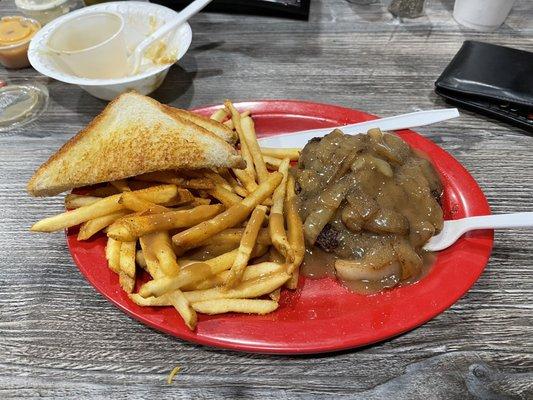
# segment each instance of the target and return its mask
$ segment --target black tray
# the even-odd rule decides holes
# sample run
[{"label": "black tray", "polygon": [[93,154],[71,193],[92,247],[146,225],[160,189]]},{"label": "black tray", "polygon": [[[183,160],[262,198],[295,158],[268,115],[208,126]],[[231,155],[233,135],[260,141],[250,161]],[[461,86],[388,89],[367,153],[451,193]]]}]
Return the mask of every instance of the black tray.
[{"label": "black tray", "polygon": [[[297,19],[307,20],[309,15],[310,0],[215,0],[204,10],[209,11],[240,14],[248,14],[276,16]],[[152,0],[151,2],[163,5],[175,10],[180,10],[192,2],[192,0]]]}]

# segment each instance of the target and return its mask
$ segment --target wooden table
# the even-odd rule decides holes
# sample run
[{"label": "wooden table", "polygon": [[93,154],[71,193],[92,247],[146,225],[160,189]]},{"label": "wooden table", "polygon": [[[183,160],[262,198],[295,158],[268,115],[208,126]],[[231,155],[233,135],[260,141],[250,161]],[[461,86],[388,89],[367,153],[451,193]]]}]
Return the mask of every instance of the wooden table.
[{"label": "wooden table", "polygon": [[[532,263],[533,233],[516,230],[497,232],[493,254],[485,272],[468,294],[443,314],[419,328],[394,339],[361,349],[317,356],[284,357],[237,353],[190,344],[152,330],[125,315],[104,299],[82,278],[69,255],[63,234],[30,234],[27,227],[39,218],[62,211],[62,197],[36,199],[28,197],[24,187],[34,170],[70,137],[89,122],[106,105],[76,87],[44,78],[31,69],[1,72],[2,79],[30,78],[47,84],[50,92],[50,107],[38,121],[0,139],[0,397],[93,398],[328,398],[332,396],[360,399],[471,399],[533,398],[533,296]],[[153,96],[160,100],[182,108],[218,103],[227,97],[234,100],[294,98],[351,106],[382,116],[446,106],[433,92],[433,83],[465,39],[483,40],[533,51],[533,13],[529,0],[519,0],[505,25],[495,33],[478,33],[459,27],[451,17],[453,0],[430,0],[426,17],[402,25],[395,21],[379,5],[360,6],[339,0],[313,0],[309,22],[263,17],[203,14],[192,19],[194,38],[190,51],[170,72],[165,83]],[[419,130],[459,159],[479,182],[495,212],[533,211],[533,138],[520,130],[464,111],[460,119]],[[176,365],[183,367],[172,386],[166,383],[167,373]],[[2,15],[13,11],[13,2],[0,2]]]}]

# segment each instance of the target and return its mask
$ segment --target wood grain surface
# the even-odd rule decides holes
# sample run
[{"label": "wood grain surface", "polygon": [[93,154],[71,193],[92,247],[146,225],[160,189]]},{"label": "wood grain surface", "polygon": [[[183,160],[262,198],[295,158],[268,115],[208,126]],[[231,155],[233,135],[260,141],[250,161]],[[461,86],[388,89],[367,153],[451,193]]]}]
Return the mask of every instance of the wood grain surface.
[{"label": "wood grain surface", "polygon": [[[98,398],[182,398],[187,399],[292,398],[421,399],[533,399],[533,278],[533,232],[513,230],[497,232],[493,254],[484,274],[469,293],[443,314],[419,328],[394,339],[361,349],[317,356],[285,357],[235,353],[190,344],[152,330],[128,317],[105,300],[81,276],[70,257],[63,234],[30,234],[28,228],[35,220],[62,210],[62,197],[36,199],[28,197],[24,187],[34,170],[68,139],[91,120],[106,105],[77,87],[44,78],[31,69],[12,71],[0,69],[1,80],[31,79],[46,83],[50,92],[50,107],[36,122],[0,138],[0,399],[17,398],[91,399]],[[293,98],[350,106],[383,116],[446,105],[433,91],[433,83],[466,38],[533,50],[533,12],[530,0],[518,0],[505,25],[494,33],[479,33],[457,26],[451,15],[453,0],[429,0],[426,17],[403,24],[394,21],[380,5],[359,6],[343,0],[313,0],[309,22],[263,17],[203,13],[191,20],[194,36],[191,49],[170,72],[163,86],[153,96],[162,101],[183,108],[219,103],[226,99],[240,100]],[[474,175],[487,196],[494,212],[533,211],[533,137],[507,125],[463,111],[461,118],[419,130],[455,156]],[[183,367],[171,386],[166,383],[167,374],[176,365]],[[0,1],[2,16],[14,11],[13,1]]]}]

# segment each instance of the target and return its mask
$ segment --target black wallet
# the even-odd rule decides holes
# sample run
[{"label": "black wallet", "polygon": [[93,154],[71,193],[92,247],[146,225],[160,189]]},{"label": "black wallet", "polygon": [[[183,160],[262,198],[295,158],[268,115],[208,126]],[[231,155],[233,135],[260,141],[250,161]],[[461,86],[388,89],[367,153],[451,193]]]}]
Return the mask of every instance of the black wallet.
[{"label": "black wallet", "polygon": [[435,92],[450,102],[463,107],[507,122],[533,133],[533,53],[497,45],[473,41],[465,41],[462,47],[435,83]]}]

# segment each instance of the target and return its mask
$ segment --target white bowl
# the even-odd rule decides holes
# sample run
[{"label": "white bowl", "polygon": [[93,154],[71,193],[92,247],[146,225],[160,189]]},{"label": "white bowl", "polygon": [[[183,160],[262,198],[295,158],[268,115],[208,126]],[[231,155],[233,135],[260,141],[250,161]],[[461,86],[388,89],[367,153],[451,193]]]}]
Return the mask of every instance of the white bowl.
[{"label": "white bowl", "polygon": [[[129,53],[148,35],[156,29],[177,15],[175,11],[160,5],[145,2],[131,1],[122,1],[99,4],[81,9],[65,15],[54,20],[42,28],[31,41],[28,52],[28,57],[31,64],[36,70],[42,74],[63,82],[77,85],[95,97],[106,100],[110,100],[122,93],[131,90],[135,90],[142,94],[148,94],[159,88],[166,76],[168,71],[172,64],[155,64],[145,59],[138,74],[121,78],[105,79],[96,79],[84,78],[74,75],[65,64],[48,49],[47,44],[50,34],[61,24],[82,14],[105,11],[120,13],[124,17],[125,25],[125,38]],[[178,28],[165,39],[168,51],[175,53],[176,61],[183,57],[190,45],[192,38],[192,32],[189,24],[185,23]]]}]

